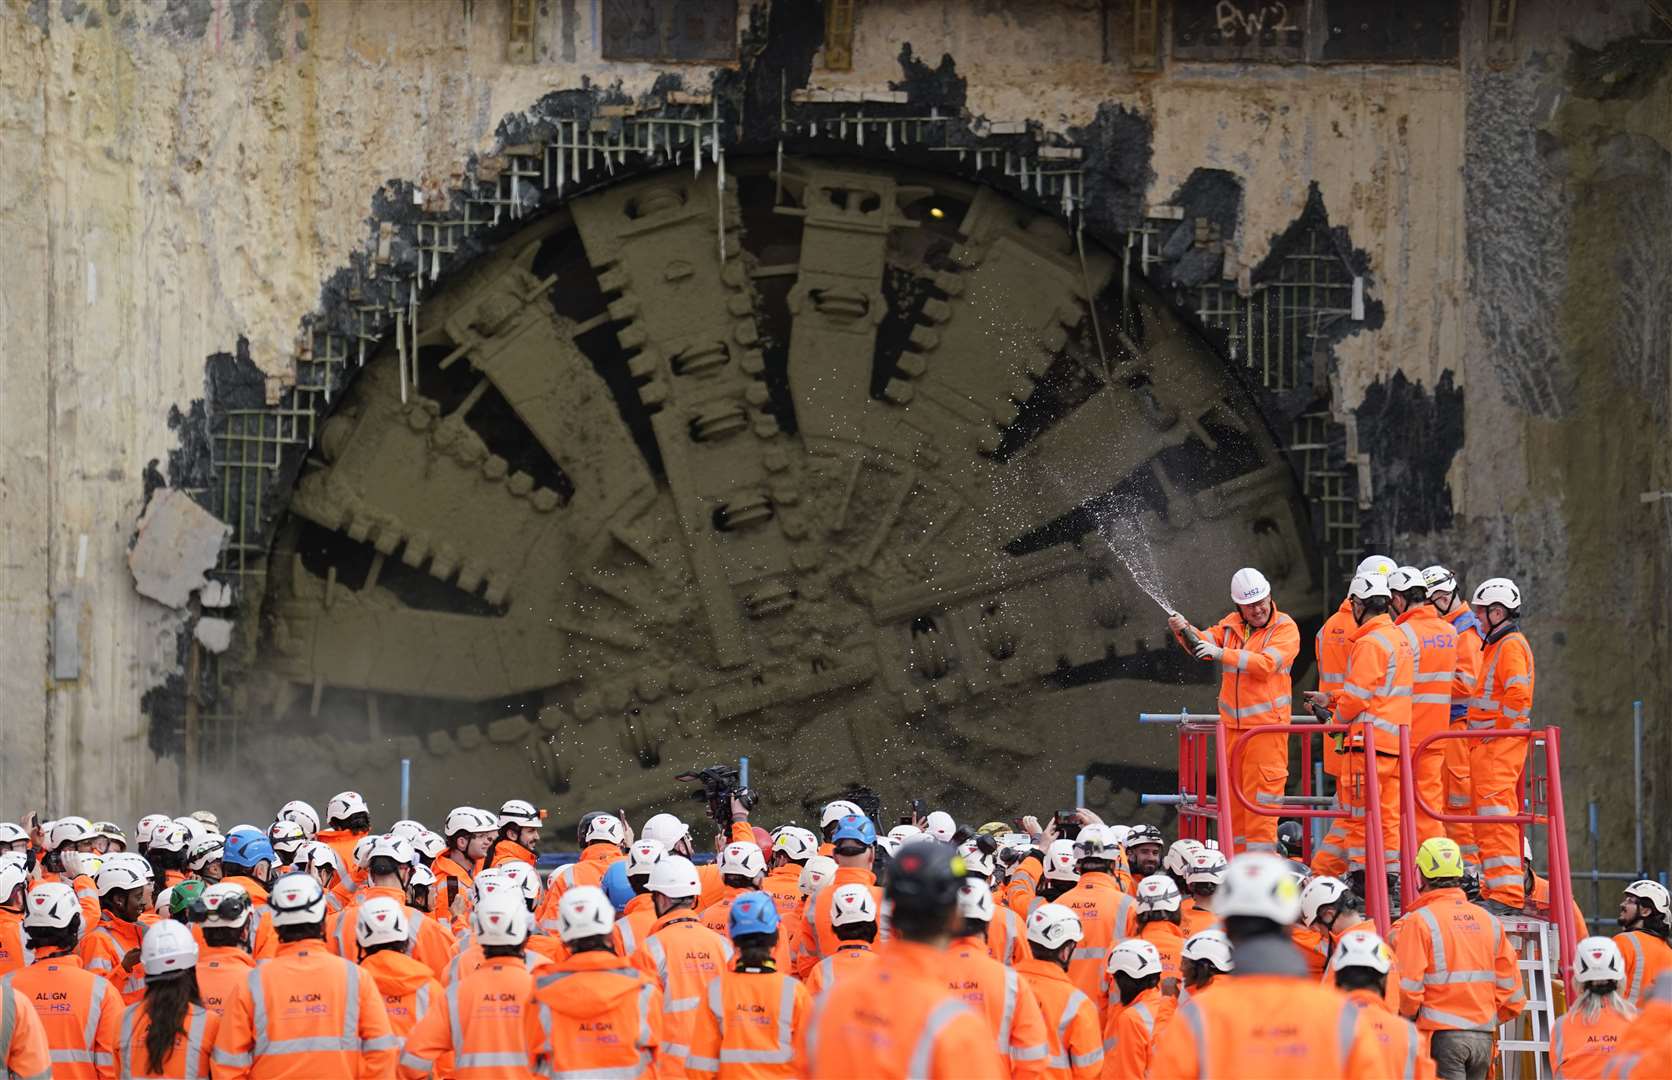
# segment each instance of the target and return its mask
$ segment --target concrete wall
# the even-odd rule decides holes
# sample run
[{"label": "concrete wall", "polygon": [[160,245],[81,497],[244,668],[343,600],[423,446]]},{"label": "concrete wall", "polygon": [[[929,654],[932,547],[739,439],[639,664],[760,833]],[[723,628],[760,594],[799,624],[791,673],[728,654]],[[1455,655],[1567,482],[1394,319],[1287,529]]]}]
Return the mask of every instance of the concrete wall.
[{"label": "concrete wall", "polygon": [[[1461,65],[1295,67],[1170,62],[1154,77],[1106,61],[1099,4],[872,0],[860,6],[851,73],[812,69],[812,87],[878,89],[925,69],[902,71],[902,45],[928,66],[949,55],[971,115],[1038,122],[1057,132],[1093,124],[1110,105],[1135,110],[1151,126],[1149,200],[1164,202],[1197,167],[1227,169],[1244,184],[1239,258],[1254,265],[1318,184],[1331,220],[1367,252],[1385,323],[1337,346],[1342,409],[1355,409],[1402,372],[1421,420],[1446,372],[1466,403],[1462,449],[1440,467],[1449,486],[1448,533],[1411,535],[1400,515],[1376,523],[1402,559],[1452,562],[1473,579],[1508,572],[1524,582],[1540,669],[1540,715],[1568,726],[1570,815],[1582,824],[1585,800],[1603,800],[1607,863],[1626,863],[1621,731],[1634,694],[1649,701],[1651,795],[1667,820],[1668,519],[1637,494],[1672,487],[1664,433],[1669,402],[1667,153],[1672,152],[1672,66],[1644,47],[1574,66],[1576,53],[1653,28],[1646,7],[1611,3],[1579,18],[1572,5],[1522,4],[1513,64],[1498,72],[1484,63],[1484,13],[1467,4]],[[291,374],[298,329],[328,277],[368,244],[368,208],[386,180],[408,180],[438,192],[458,184],[472,156],[493,151],[498,123],[554,90],[605,85],[632,97],[652,88],[658,69],[600,60],[594,5],[548,4],[534,63],[507,63],[504,1],[0,1],[0,232],[10,243],[0,267],[0,626],[1,774],[0,811],[132,816],[178,799],[176,766],[147,751],[141,695],[179,669],[178,614],[135,595],[124,555],[143,501],[145,469],[179,445],[169,414],[203,395],[205,358],[245,339],[274,396]],[[54,680],[48,646],[57,605],[72,613],[81,674]],[[1397,507],[1402,473],[1378,476],[1377,507]],[[1394,430],[1379,437],[1419,465],[1423,452]],[[713,68],[680,65],[686,87],[706,87]],[[766,8],[741,7],[740,26],[758,31]],[[1653,848],[1665,866],[1672,835],[1662,828]]]}]

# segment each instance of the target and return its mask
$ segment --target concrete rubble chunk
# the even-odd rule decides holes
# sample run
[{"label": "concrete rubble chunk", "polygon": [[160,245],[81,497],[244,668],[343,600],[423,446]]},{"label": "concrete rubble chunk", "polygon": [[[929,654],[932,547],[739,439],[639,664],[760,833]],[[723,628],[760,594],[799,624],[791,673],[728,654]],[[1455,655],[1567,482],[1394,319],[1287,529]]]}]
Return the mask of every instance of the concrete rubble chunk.
[{"label": "concrete rubble chunk", "polygon": [[128,559],[138,593],[177,610],[186,606],[193,590],[204,587],[207,573],[214,565],[232,529],[178,490],[164,488],[155,494],[138,523],[136,539]]},{"label": "concrete rubble chunk", "polygon": [[194,628],[194,636],[197,641],[212,653],[222,653],[229,647],[235,623],[230,620],[211,617],[200,618]]}]

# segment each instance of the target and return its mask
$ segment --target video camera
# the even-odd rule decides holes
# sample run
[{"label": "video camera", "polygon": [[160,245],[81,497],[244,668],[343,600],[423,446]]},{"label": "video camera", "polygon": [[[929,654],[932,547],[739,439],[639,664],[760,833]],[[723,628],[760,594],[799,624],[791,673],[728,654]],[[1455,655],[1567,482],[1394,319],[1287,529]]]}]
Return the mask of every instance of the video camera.
[{"label": "video camera", "polygon": [[706,802],[708,815],[723,832],[732,824],[731,802],[734,797],[748,810],[752,809],[758,799],[751,789],[740,785],[740,774],[736,767],[717,765],[680,774],[675,779],[682,783],[701,783],[702,789],[691,794],[694,799]]}]

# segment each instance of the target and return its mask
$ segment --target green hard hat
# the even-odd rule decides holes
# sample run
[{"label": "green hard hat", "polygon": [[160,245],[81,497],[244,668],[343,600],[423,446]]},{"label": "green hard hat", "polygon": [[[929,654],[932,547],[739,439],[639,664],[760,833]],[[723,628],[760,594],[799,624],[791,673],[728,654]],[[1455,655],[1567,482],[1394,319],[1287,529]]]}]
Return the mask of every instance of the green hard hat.
[{"label": "green hard hat", "polygon": [[200,898],[205,888],[204,882],[197,879],[186,879],[173,886],[170,895],[169,907],[171,916],[179,917],[187,914],[193,903]]}]

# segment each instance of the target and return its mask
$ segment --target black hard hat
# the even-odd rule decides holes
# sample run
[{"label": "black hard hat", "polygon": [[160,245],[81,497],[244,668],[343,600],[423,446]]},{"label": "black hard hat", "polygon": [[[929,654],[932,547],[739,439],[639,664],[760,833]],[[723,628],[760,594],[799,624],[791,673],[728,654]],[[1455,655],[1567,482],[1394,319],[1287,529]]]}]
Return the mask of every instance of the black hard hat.
[{"label": "black hard hat", "polygon": [[576,831],[577,843],[584,846],[586,833],[594,817],[610,815],[608,811],[598,810],[589,810],[582,813],[578,821]]},{"label": "black hard hat", "polygon": [[962,857],[952,845],[934,841],[915,840],[900,849],[894,857],[886,888],[886,895],[896,910],[927,914],[951,909],[956,905],[966,874]]},{"label": "black hard hat", "polygon": [[1300,822],[1288,820],[1280,823],[1277,833],[1277,838],[1285,853],[1298,853],[1302,846],[1303,831]]}]

